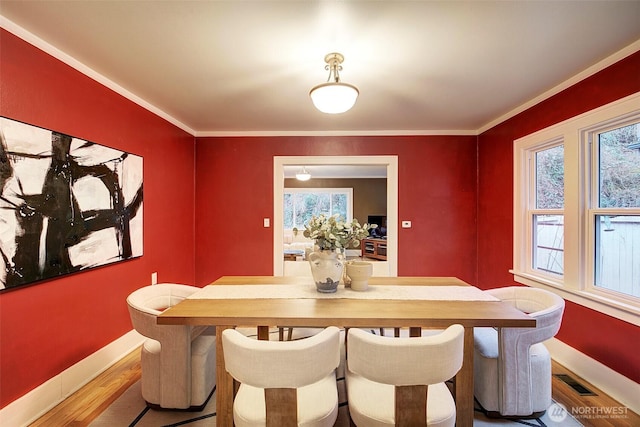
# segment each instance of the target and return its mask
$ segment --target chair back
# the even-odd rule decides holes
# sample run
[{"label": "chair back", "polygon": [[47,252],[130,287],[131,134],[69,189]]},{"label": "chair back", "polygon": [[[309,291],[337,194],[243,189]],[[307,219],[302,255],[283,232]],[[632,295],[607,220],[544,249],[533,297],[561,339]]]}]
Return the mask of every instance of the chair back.
[{"label": "chair back", "polygon": [[324,378],[339,365],[340,330],[336,327],[327,327],[317,334],[308,338],[291,341],[275,341],[257,340],[249,338],[234,329],[228,329],[223,332],[223,347],[226,370],[238,381],[259,388],[297,388],[314,383]]},{"label": "chair back", "polygon": [[464,328],[457,324],[449,327],[440,334],[421,337],[401,338],[378,336],[359,329],[350,329],[348,333],[348,370],[372,381],[394,386],[395,400],[395,425],[400,426],[427,425],[427,406],[428,386],[446,381],[455,376],[462,366],[464,338]]},{"label": "chair back", "polygon": [[525,333],[536,336],[531,338],[531,344],[544,341],[551,338],[556,335],[560,328],[565,306],[565,302],[563,298],[551,292],[541,289],[522,286],[511,286],[509,287],[497,288],[486,291],[502,301],[512,305],[517,309],[536,319],[536,328],[515,328],[504,331],[513,334],[518,334]]},{"label": "chair back", "polygon": [[222,336],[225,367],[231,376],[244,385],[264,389],[266,416],[266,425],[276,427],[297,426],[298,408],[297,389],[321,381],[333,373],[340,363],[340,330],[336,327],[328,327],[316,335],[295,341],[271,341],[251,339],[233,329],[225,329]]},{"label": "chair back", "polygon": [[198,290],[197,287],[179,284],[165,283],[151,285],[140,288],[130,294],[127,299],[128,307],[133,327],[141,334],[147,337],[160,341],[164,339],[167,332],[175,329],[188,331],[189,327],[181,325],[170,326],[164,325],[160,328],[156,323],[156,317],[166,309],[173,306]]},{"label": "chair back", "polygon": [[347,341],[348,345],[348,367],[350,371],[376,382],[397,386],[414,385],[426,385],[439,383],[450,379],[458,372],[462,365],[464,328],[460,325],[452,325],[442,332],[436,335],[422,337],[400,338],[380,336],[355,328],[349,329]]}]

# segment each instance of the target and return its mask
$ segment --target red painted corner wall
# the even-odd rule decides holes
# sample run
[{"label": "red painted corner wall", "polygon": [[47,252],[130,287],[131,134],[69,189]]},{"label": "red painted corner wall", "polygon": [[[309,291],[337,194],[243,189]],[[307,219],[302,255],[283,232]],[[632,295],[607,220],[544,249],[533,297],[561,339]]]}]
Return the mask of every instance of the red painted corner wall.
[{"label": "red painted corner wall", "polygon": [[[484,288],[490,288],[515,284],[509,270],[513,264],[513,141],[534,132],[634,93],[640,91],[640,51],[481,134],[478,139],[478,268],[478,285]],[[629,343],[637,342],[640,335],[640,328],[567,301],[563,324],[557,338],[581,352],[599,361],[636,382],[640,382],[640,353]]]},{"label": "red painted corner wall", "polygon": [[456,276],[475,284],[476,176],[476,136],[409,136],[377,137],[258,137],[198,138],[196,144],[196,192],[198,196],[196,200],[196,283],[202,286],[223,275],[244,274],[271,275],[273,271],[273,230],[263,227],[263,218],[273,218],[273,156],[340,156],[363,155],[397,155],[399,174],[399,220],[412,220],[412,229],[399,229],[398,275],[413,275]]},{"label": "red painted corner wall", "polygon": [[0,407],[3,407],[124,334],[132,329],[125,300],[130,291],[150,283],[150,274],[157,270],[160,280],[194,284],[194,185],[193,180],[194,138],[188,134],[0,28],[0,115],[143,156],[144,164],[144,255],[139,258],[0,293]]}]

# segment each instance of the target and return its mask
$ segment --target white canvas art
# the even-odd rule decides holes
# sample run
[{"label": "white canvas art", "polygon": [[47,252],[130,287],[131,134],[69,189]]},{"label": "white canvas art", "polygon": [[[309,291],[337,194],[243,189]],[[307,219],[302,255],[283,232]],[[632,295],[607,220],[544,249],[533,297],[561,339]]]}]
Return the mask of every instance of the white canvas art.
[{"label": "white canvas art", "polygon": [[142,157],[63,134],[0,117],[0,264],[0,290],[11,289],[46,279],[106,264],[141,256],[143,252],[143,161]]}]

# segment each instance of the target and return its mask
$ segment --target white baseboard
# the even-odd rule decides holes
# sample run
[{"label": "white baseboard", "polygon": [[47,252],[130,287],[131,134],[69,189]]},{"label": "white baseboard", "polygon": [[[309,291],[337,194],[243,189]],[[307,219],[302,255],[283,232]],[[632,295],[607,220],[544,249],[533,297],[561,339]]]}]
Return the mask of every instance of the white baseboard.
[{"label": "white baseboard", "polygon": [[122,358],[127,354],[142,344],[145,338],[134,330],[132,330],[116,340],[52,378],[0,410],[0,426],[26,426],[33,422],[55,406]]},{"label": "white baseboard", "polygon": [[554,338],[545,342],[552,358],[562,365],[593,385],[634,412],[640,414],[640,385],[603,364],[589,357],[566,344]]}]

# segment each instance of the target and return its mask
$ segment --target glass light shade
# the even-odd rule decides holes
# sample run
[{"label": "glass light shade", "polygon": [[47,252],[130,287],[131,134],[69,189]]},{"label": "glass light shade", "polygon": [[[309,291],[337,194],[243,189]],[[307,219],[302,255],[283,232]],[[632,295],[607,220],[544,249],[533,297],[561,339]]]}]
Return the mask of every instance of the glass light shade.
[{"label": "glass light shade", "polygon": [[306,181],[310,180],[311,176],[309,173],[306,172],[296,173],[296,179],[302,181]]},{"label": "glass light shade", "polygon": [[303,167],[302,170],[295,175],[297,180],[303,181],[307,181],[311,178],[311,174],[306,171],[306,167]]},{"label": "glass light shade", "polygon": [[352,108],[356,101],[359,94],[358,89],[352,85],[340,82],[329,82],[314,87],[310,92],[310,96],[315,107],[322,112],[330,114],[336,114],[343,113]]}]

